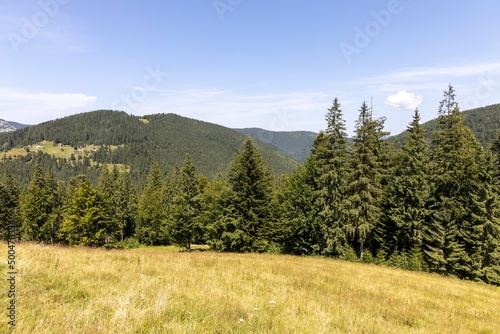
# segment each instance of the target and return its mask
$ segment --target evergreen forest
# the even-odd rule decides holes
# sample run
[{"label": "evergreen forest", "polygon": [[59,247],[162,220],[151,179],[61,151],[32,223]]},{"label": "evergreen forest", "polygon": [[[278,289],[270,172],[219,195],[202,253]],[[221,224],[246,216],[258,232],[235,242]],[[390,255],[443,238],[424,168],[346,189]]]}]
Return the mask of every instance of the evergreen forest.
[{"label": "evergreen forest", "polygon": [[[68,130],[62,131],[49,123],[1,135],[0,147],[5,151],[47,140],[79,149],[91,144],[97,146],[81,158],[58,158],[42,152],[30,152],[18,157],[5,157],[0,164],[0,237],[6,240],[10,223],[17,222],[20,239],[35,242],[113,248],[127,248],[142,245],[178,245],[189,251],[193,245],[208,245],[213,252],[266,252],[297,255],[315,255],[423,271],[500,285],[500,135],[488,135],[493,139],[489,145],[482,145],[464,119],[450,84],[437,109],[437,119],[431,134],[422,126],[419,111],[415,110],[404,136],[397,142],[386,139],[389,134],[384,130],[384,118],[375,118],[370,107],[365,102],[359,107],[354,138],[348,138],[341,103],[336,97],[325,115],[326,127],[315,137],[312,150],[303,164],[271,151],[269,147],[245,137],[224,132],[195,132],[200,123],[194,121],[181,131],[201,138],[198,150],[187,150],[186,140],[170,122],[155,122],[161,115],[148,116],[143,119],[132,118],[124,113],[105,111],[79,115],[81,119],[92,117],[96,125],[90,129],[85,122],[58,120]],[[183,154],[182,164],[167,163],[167,156]],[[149,124],[157,124],[158,130],[136,131]],[[230,150],[216,150],[222,142],[229,144]],[[206,164],[228,160],[222,168]],[[172,133],[168,139],[160,139],[159,132]],[[142,158],[139,152],[147,152],[149,159]]]}]

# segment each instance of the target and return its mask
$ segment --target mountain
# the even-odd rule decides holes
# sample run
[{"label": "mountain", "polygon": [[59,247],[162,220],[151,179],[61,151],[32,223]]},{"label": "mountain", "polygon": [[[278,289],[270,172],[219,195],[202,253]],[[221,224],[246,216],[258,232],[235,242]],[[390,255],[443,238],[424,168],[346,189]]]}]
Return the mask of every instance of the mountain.
[{"label": "mountain", "polygon": [[25,128],[30,126],[31,125],[26,125],[14,122],[8,121],[6,121],[2,119],[0,119],[0,133],[7,132],[16,131],[14,130]]},{"label": "mountain", "polygon": [[[496,104],[489,106],[463,111],[462,115],[463,115],[465,124],[469,126],[481,144],[486,147],[494,140],[500,128],[500,104]],[[437,118],[422,124],[422,126],[426,132],[426,139],[430,142],[432,137],[432,133],[436,130],[437,122]],[[406,141],[408,134],[406,131],[398,135],[392,137],[388,140],[393,142],[397,147],[401,147]]]},{"label": "mountain", "polygon": [[269,145],[286,154],[296,160],[302,162],[304,162],[309,155],[313,145],[314,139],[317,134],[313,132],[303,131],[297,131],[283,132],[271,131],[258,128],[244,128],[240,129],[234,129],[237,131]]},{"label": "mountain", "polygon": [[[169,173],[174,166],[180,166],[186,154],[190,154],[192,160],[198,171],[209,177],[214,177],[219,172],[224,172],[232,161],[236,152],[241,148],[246,137],[244,134],[222,126],[179,116],[174,114],[161,114],[138,117],[129,115],[123,112],[102,110],[69,116],[12,132],[0,134],[0,148],[9,153],[17,147],[18,157],[23,153],[22,148],[31,152],[37,150],[44,153],[45,145],[53,150],[51,163],[61,179],[67,179],[77,172],[91,173],[93,180],[98,176],[94,171],[101,163],[121,165],[131,169],[133,179],[140,183],[152,160],[157,160],[163,168],[163,173]],[[291,173],[299,163],[272,147],[263,143],[254,141],[266,162],[276,174]],[[3,163],[10,163],[10,169],[16,171],[23,168],[23,159],[30,161],[28,156],[21,159],[12,159]],[[78,171],[67,171],[67,164]],[[73,154],[70,160],[68,152]]]},{"label": "mountain", "polygon": [[[317,133],[304,131],[280,132],[266,130],[258,128],[241,128],[236,130],[257,140],[267,144],[277,149],[298,161],[303,162],[309,156],[316,134]],[[488,146],[496,136],[497,132],[500,128],[500,104],[496,104],[488,106],[469,110],[463,112],[465,122],[471,129],[483,146]],[[427,140],[430,142],[432,135],[436,128],[437,119],[425,122],[422,126],[426,131]],[[407,132],[402,133],[388,138],[388,140],[394,142],[397,147],[401,147],[406,142]]]}]

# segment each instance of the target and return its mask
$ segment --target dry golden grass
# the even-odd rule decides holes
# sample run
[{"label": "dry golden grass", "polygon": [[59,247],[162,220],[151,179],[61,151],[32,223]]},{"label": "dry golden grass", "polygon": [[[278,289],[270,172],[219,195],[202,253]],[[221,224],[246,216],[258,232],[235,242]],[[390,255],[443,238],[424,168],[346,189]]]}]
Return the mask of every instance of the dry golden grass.
[{"label": "dry golden grass", "polygon": [[[321,258],[250,254],[224,254],[207,252],[177,253],[155,248],[120,251],[20,244],[17,247],[18,273],[17,325],[14,333],[268,333],[500,333],[500,290],[495,287],[426,274],[409,272],[379,266],[359,264]],[[6,293],[2,293],[1,301],[5,316],[1,316],[0,333],[8,331],[6,306],[8,302]],[[4,260],[1,266],[3,272],[8,271]],[[0,289],[7,291],[6,279]],[[7,247],[1,243],[5,255]]]}]

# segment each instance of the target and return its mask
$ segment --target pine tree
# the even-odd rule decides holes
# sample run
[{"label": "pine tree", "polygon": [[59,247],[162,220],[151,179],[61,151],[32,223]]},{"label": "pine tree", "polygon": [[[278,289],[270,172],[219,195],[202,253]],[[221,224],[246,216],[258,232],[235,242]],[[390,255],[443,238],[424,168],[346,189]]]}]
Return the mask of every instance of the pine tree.
[{"label": "pine tree", "polygon": [[200,186],[198,176],[197,178],[195,168],[191,162],[190,156],[188,154],[184,161],[182,169],[180,171],[180,180],[177,194],[174,197],[172,205],[170,209],[170,233],[175,243],[184,246],[188,252],[191,248],[192,243],[202,238],[202,229],[200,225],[199,216],[201,212]]},{"label": "pine tree", "polygon": [[115,211],[114,213],[119,227],[120,239],[122,241],[135,235],[135,224],[137,213],[137,196],[133,188],[129,173],[124,172],[119,175],[117,182],[117,190],[114,197]]},{"label": "pine tree", "polygon": [[[324,243],[325,227],[319,220],[319,211],[316,198],[318,194],[315,181],[312,157],[309,157],[304,166],[300,166],[289,178],[283,192],[279,195],[280,211],[279,227],[283,236],[283,247],[285,253],[304,255],[320,254],[325,245]],[[324,135],[320,133],[319,137]]]},{"label": "pine tree", "polygon": [[463,124],[463,119],[455,99],[454,88],[450,85],[444,96],[439,108],[438,128],[433,139],[430,170],[431,189],[430,206],[432,213],[425,227],[424,240],[424,248],[430,270],[473,280],[481,279],[484,275],[485,265],[484,240],[487,236],[488,226],[496,225],[496,213],[487,208],[487,204],[493,195],[487,183],[486,162],[485,155],[477,140],[470,129]]},{"label": "pine tree", "polygon": [[228,171],[228,184],[230,191],[229,205],[226,209],[223,219],[225,226],[223,234],[220,238],[223,245],[224,250],[233,251],[265,251],[268,246],[268,242],[266,234],[268,227],[270,212],[269,204],[271,200],[271,178],[269,170],[265,167],[261,156],[250,139],[247,139],[241,151],[237,153]]},{"label": "pine tree", "polygon": [[18,223],[19,213],[19,190],[13,181],[9,173],[5,172],[0,182],[0,240],[7,240],[9,237],[9,230],[13,222],[17,227]]},{"label": "pine tree", "polygon": [[349,155],[346,128],[345,123],[340,105],[337,98],[334,98],[332,107],[328,109],[328,112],[326,116],[327,126],[325,133],[320,133],[317,138],[311,156],[311,162],[313,162],[315,171],[316,201],[318,208],[319,215],[317,217],[324,226],[324,249],[323,253],[335,256],[339,256],[344,250],[347,245],[347,239],[343,212],[345,203],[345,195],[348,172]]},{"label": "pine tree", "polygon": [[159,165],[157,162],[153,162],[151,166],[142,192],[139,198],[138,207],[138,214],[136,232],[137,237],[141,243],[152,245],[168,244],[169,242],[166,231],[166,224],[167,214],[164,205],[164,184],[160,172]]},{"label": "pine tree", "polygon": [[117,236],[111,236],[122,241],[127,237],[131,237],[134,233],[134,229],[137,203],[136,205],[136,196],[131,184],[129,174],[124,172],[120,173],[116,164],[110,174],[106,165],[104,165],[100,178],[98,188],[102,195],[106,206],[106,214],[109,220],[113,222],[114,225],[119,227]]},{"label": "pine tree", "polygon": [[232,212],[230,203],[231,191],[227,182],[227,179],[220,173],[218,173],[216,179],[209,182],[203,187],[201,202],[202,211],[200,215],[200,224],[203,228],[204,232],[204,237],[211,249],[218,251],[222,251],[226,250],[226,244],[222,241],[227,233],[231,233],[237,226],[228,226],[227,222],[230,221],[229,216]]},{"label": "pine tree", "polygon": [[407,252],[415,247],[422,248],[422,227],[429,213],[427,207],[429,195],[429,186],[427,177],[429,166],[428,147],[424,139],[424,131],[421,126],[419,111],[415,110],[412,121],[407,130],[409,134],[407,143],[402,148],[397,159],[398,163],[386,189],[384,208],[384,225],[382,229],[384,251],[389,254],[400,251]]},{"label": "pine tree", "polygon": [[57,241],[58,230],[61,219],[62,198],[53,174],[51,170],[46,174],[43,173],[39,157],[35,162],[34,173],[31,181],[21,201],[21,212],[23,223],[23,234],[26,239],[41,242],[53,242]]},{"label": "pine tree", "polygon": [[108,245],[114,241],[109,238],[116,233],[116,226],[110,221],[106,215],[106,206],[101,194],[89,183],[84,174],[73,178],[70,182],[67,199],[65,204],[64,217],[61,227],[61,234],[66,242],[71,245],[96,246],[101,246]]},{"label": "pine tree", "polygon": [[43,224],[40,230],[44,240],[48,241],[51,243],[59,242],[59,231],[63,218],[63,202],[65,194],[64,186],[55,179],[54,171],[50,167],[45,176],[45,180],[46,190],[48,198],[48,202],[50,205],[49,213],[47,222]]},{"label": "pine tree", "polygon": [[351,161],[351,171],[349,177],[349,183],[347,187],[346,208],[347,231],[353,246],[357,251],[359,258],[362,259],[366,246],[373,254],[373,232],[379,222],[382,215],[381,205],[383,168],[382,159],[384,152],[383,150],[384,146],[381,142],[382,137],[388,135],[383,130],[384,119],[373,119],[372,112],[364,102],[361,107],[359,117],[356,126],[356,134],[354,139],[352,156]]},{"label": "pine tree", "polygon": [[488,187],[486,202],[486,213],[487,221],[482,230],[481,238],[482,242],[480,252],[480,257],[482,261],[483,268],[482,273],[482,280],[491,284],[500,285],[500,195],[500,160],[498,160],[500,153],[499,149],[500,145],[500,135],[494,142],[491,147],[491,151],[487,153],[486,165],[485,182]]}]

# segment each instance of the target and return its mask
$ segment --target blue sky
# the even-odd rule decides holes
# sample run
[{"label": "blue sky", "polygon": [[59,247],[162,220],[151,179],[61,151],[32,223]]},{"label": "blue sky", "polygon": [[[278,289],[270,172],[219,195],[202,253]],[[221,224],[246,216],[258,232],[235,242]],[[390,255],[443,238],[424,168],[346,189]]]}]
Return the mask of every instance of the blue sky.
[{"label": "blue sky", "polygon": [[448,84],[453,84],[462,110],[500,102],[500,2],[493,0],[476,1],[384,0],[366,1],[204,0],[125,1],[65,0],[16,1],[0,0],[0,118],[30,124],[97,109],[119,109],[135,115],[173,113],[231,127],[258,127],[278,131],[306,130],[315,131],[325,128],[324,116],[334,97],[339,97],[351,135],[362,101],[373,102],[374,115],[387,117],[386,129],[395,135],[405,129],[415,108],[419,107],[423,121],[436,118],[438,105]]}]

